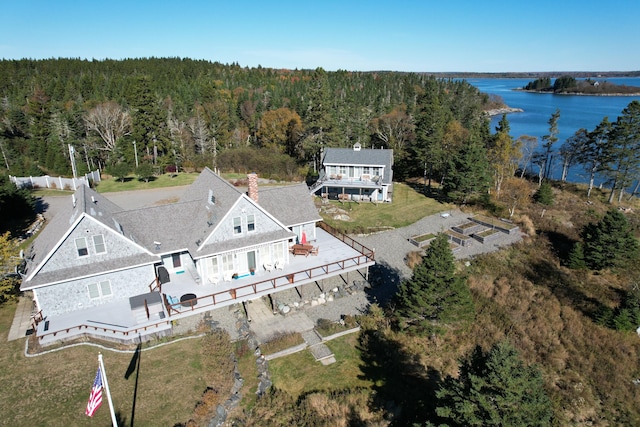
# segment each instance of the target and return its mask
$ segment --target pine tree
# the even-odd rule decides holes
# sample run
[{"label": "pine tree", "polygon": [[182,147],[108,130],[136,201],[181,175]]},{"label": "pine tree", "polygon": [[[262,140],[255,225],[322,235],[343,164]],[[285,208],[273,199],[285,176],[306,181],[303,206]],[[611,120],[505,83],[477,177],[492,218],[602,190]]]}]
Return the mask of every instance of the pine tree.
[{"label": "pine tree", "polygon": [[551,402],[546,393],[542,376],[537,367],[524,365],[515,349],[506,340],[493,346],[486,354],[479,347],[465,360],[461,363],[459,378],[447,377],[436,394],[438,400],[436,413],[452,426],[547,426],[551,424],[552,410]]},{"label": "pine tree", "polygon": [[558,127],[558,121],[560,117],[560,111],[558,108],[551,116],[548,122],[549,126],[549,134],[542,137],[543,142],[544,154],[544,165],[543,178],[549,178],[551,172],[552,160],[552,155],[553,145],[557,142],[558,138],[557,136],[559,132]]},{"label": "pine tree", "polygon": [[582,229],[581,236],[583,244],[584,261],[588,267],[594,270],[599,270],[607,268],[621,268],[628,264],[629,262],[638,258],[639,250],[638,241],[633,235],[629,224],[624,214],[611,208],[598,223],[593,224],[589,224]]},{"label": "pine tree", "polygon": [[472,142],[462,147],[459,153],[449,160],[448,166],[443,185],[444,192],[450,197],[464,204],[472,197],[478,195],[486,194],[490,184],[490,178],[489,165],[486,150],[478,143]]},{"label": "pine tree", "polygon": [[534,200],[539,203],[543,205],[549,206],[553,205],[554,201],[554,197],[553,192],[551,185],[548,181],[543,181],[534,196]]},{"label": "pine tree", "polygon": [[407,329],[419,335],[424,335],[443,332],[445,325],[468,321],[473,317],[474,309],[471,293],[464,278],[456,275],[454,257],[449,245],[449,240],[445,234],[439,234],[427,249],[421,263],[415,267],[412,278],[402,283],[396,297],[399,319]]}]

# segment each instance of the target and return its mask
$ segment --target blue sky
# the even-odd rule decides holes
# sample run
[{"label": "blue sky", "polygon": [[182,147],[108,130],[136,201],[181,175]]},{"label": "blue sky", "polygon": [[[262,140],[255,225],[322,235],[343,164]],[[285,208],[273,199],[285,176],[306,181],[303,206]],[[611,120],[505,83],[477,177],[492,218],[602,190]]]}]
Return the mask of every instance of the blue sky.
[{"label": "blue sky", "polygon": [[3,18],[0,27],[0,59],[72,57],[91,59],[149,57],[181,57],[263,67],[363,71],[380,70],[426,72],[460,71],[481,72],[553,71],[640,71],[640,0],[581,1],[565,0],[527,2],[518,0],[362,1],[323,1],[185,0],[181,1],[115,0],[0,0]]}]

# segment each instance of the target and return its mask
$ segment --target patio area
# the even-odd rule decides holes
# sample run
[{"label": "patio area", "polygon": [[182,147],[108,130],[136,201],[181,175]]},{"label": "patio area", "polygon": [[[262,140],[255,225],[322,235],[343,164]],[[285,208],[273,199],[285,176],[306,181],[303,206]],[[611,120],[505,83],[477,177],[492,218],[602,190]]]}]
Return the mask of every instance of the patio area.
[{"label": "patio area", "polygon": [[373,252],[347,236],[337,234],[333,235],[328,226],[316,229],[316,240],[309,242],[317,251],[311,254],[301,255],[288,254],[288,263],[281,267],[267,270],[263,267],[256,269],[255,274],[222,281],[213,285],[194,274],[171,274],[169,282],[156,289],[162,297],[160,305],[155,302],[157,298],[138,296],[134,307],[129,298],[115,301],[96,307],[53,318],[46,318],[38,324],[37,335],[40,345],[46,345],[87,335],[130,343],[141,337],[161,336],[171,334],[171,321],[268,295],[355,271],[362,271],[375,264]]}]

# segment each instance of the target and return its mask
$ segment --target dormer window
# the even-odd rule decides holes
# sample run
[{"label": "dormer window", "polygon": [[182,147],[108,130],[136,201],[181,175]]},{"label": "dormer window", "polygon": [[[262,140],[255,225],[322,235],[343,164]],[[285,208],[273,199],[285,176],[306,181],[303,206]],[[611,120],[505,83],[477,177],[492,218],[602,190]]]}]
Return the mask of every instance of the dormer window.
[{"label": "dormer window", "polygon": [[209,191],[208,203],[214,205],[215,203],[215,197],[211,188]]}]

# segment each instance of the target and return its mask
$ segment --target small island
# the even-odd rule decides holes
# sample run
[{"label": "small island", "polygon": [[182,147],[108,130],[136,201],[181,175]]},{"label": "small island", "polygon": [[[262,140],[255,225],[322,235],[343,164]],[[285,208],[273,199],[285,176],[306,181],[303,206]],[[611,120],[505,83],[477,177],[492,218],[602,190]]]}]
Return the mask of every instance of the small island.
[{"label": "small island", "polygon": [[611,96],[640,96],[640,87],[622,85],[618,85],[605,81],[596,80],[589,78],[582,80],[577,80],[574,76],[564,75],[556,79],[552,85],[550,77],[543,77],[530,82],[524,87],[516,89],[529,92],[574,95]]}]

